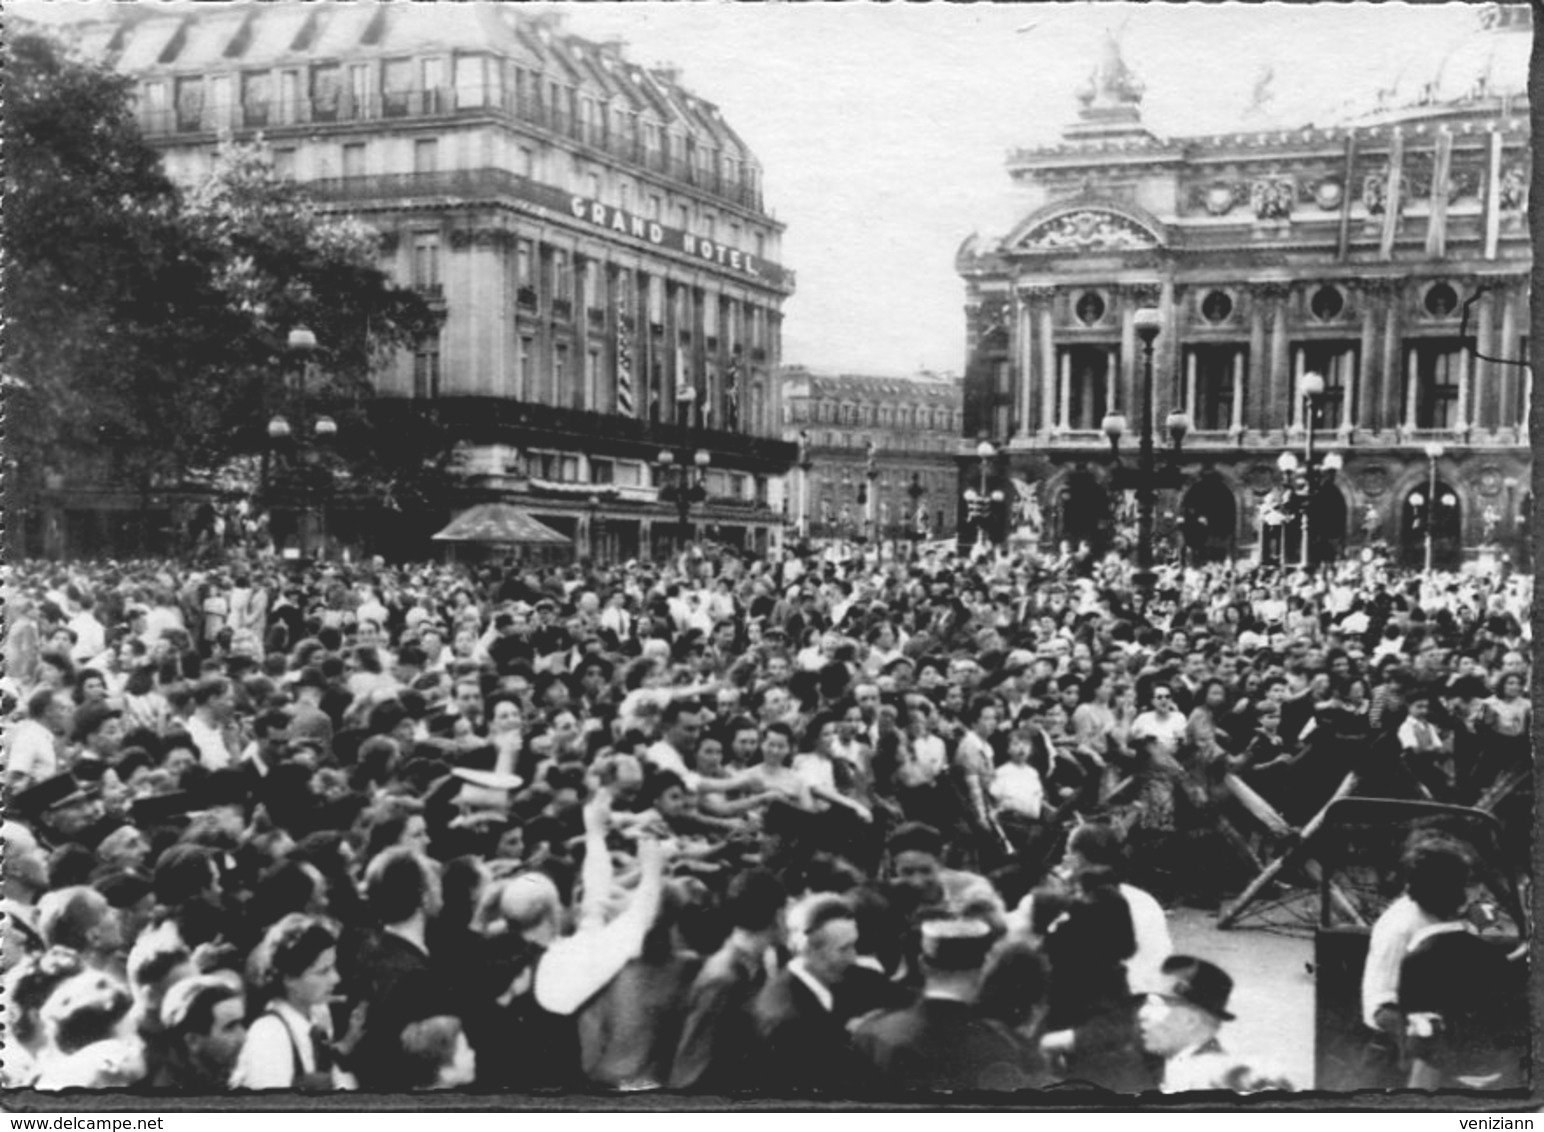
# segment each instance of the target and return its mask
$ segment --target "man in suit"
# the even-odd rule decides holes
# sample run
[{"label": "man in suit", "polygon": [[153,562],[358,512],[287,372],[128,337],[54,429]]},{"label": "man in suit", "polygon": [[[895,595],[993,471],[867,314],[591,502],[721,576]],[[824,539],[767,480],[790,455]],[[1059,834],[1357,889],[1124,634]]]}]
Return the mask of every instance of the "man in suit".
[{"label": "man in suit", "polygon": [[839,897],[825,895],[812,898],[790,915],[790,945],[795,954],[786,968],[766,984],[751,1006],[757,1037],[762,1045],[762,1066],[766,1072],[766,1086],[776,1089],[838,1088],[853,1081],[855,1064],[844,1023],[837,1006],[836,992],[857,960],[858,928],[854,908]]},{"label": "man in suit", "polygon": [[766,981],[765,955],[780,940],[786,891],[780,881],[766,869],[754,868],[738,875],[730,886],[726,908],[733,930],[721,949],[707,960],[691,989],[669,1080],[670,1088],[725,1092],[756,1087],[758,1048],[750,1008]]},{"label": "man in suit", "polygon": [[974,919],[927,920],[921,927],[924,988],[921,998],[908,1008],[878,1015],[860,1024],[853,1037],[859,1056],[889,1088],[938,1091],[1015,1091],[1043,1084],[1038,1055],[1006,1026],[982,1013],[974,1003],[986,955],[995,939],[987,923]]}]

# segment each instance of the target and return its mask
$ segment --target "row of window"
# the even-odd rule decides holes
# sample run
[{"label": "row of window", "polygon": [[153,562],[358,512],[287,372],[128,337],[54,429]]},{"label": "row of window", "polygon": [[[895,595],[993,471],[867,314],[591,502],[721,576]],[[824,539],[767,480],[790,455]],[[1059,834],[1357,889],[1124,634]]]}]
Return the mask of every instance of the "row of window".
[{"label": "row of window", "polygon": [[[1332,284],[1323,284],[1306,296],[1306,311],[1316,322],[1329,323],[1338,319],[1347,310],[1347,299],[1342,289]],[[1421,311],[1432,319],[1445,319],[1453,317],[1459,306],[1459,297],[1452,285],[1444,281],[1436,281],[1425,286],[1419,297]],[[1197,296],[1195,309],[1203,322],[1220,327],[1228,323],[1237,311],[1234,294],[1225,289],[1212,289]],[[1111,309],[1104,294],[1096,290],[1090,290],[1068,297],[1073,317],[1084,326],[1092,328],[1107,322]]]},{"label": "row of window", "polygon": [[[954,431],[938,435],[930,435],[919,432],[904,430],[883,438],[879,443],[879,449],[889,451],[922,452],[952,452],[957,445],[963,423],[962,417],[961,422],[954,427]],[[816,431],[809,434],[809,443],[814,448],[867,450],[870,439],[869,435],[844,431]]]},{"label": "row of window", "polygon": [[[1323,375],[1324,391],[1314,402],[1314,424],[1321,428],[1405,428],[1442,430],[1473,426],[1485,428],[1518,426],[1527,420],[1528,374],[1521,362],[1527,357],[1527,339],[1521,339],[1514,359],[1494,362],[1489,379],[1499,391],[1482,405],[1466,398],[1465,383],[1474,363],[1460,338],[1436,338],[1406,342],[1399,372],[1386,375],[1399,397],[1372,404],[1373,419],[1361,419],[1363,364],[1358,341],[1315,341],[1293,344],[1290,357],[1294,384],[1307,371]],[[1257,381],[1247,345],[1234,343],[1185,346],[1175,379],[1176,400],[1189,412],[1194,429],[1219,431],[1246,428],[1301,427],[1304,423],[1301,399],[1294,393],[1284,405],[1262,405],[1251,396],[1251,383]],[[1043,425],[1071,431],[1097,431],[1114,405],[1130,416],[1129,395],[1112,399],[1113,386],[1120,369],[1119,349],[1106,346],[1059,346],[1052,403],[1043,407]],[[1001,362],[996,375],[999,395],[1010,392],[1007,362]],[[999,396],[998,416],[1011,415],[1007,397]],[[1000,421],[997,434],[1008,435],[1008,422]],[[1246,401],[1256,406],[1246,419]],[[1285,422],[1278,418],[1284,409],[1289,415]]]},{"label": "row of window", "polygon": [[[767,234],[688,199],[679,198],[622,175],[615,175],[579,157],[521,145],[514,155],[516,170],[522,176],[606,203],[623,210],[761,258],[767,255]],[[405,142],[393,139],[347,141],[340,144],[310,143],[304,146],[278,145],[272,149],[275,174],[283,179],[330,182],[338,178],[356,182],[375,175],[392,176],[402,171],[387,166],[406,161]],[[411,172],[421,177],[443,172],[447,166],[439,138],[419,138],[411,141]],[[178,159],[188,177],[197,178],[210,171],[212,154]]]},{"label": "row of window", "polygon": [[[532,334],[518,337],[516,366],[498,395],[518,400],[608,414],[626,413],[653,421],[765,436],[771,424],[770,388],[758,369],[745,374],[711,364],[694,374],[685,358],[677,358],[673,367],[667,367],[665,354],[660,350],[629,352],[626,383],[620,383],[616,352],[594,344],[581,351],[566,341],[543,342]],[[412,359],[413,397],[433,400],[445,394],[439,335],[432,335],[416,344]],[[670,396],[666,386],[672,371],[676,381],[688,383],[701,394],[689,400]]]},{"label": "row of window", "polygon": [[939,406],[877,405],[866,403],[840,403],[832,401],[809,402],[795,401],[790,406],[792,420],[873,427],[911,429],[942,429],[958,436],[963,426],[963,412]]},{"label": "row of window", "polygon": [[[667,474],[657,466],[640,461],[587,457],[572,453],[533,449],[523,451],[506,464],[506,472],[554,482],[585,484],[609,487],[662,487],[668,482]],[[769,477],[709,468],[706,474],[706,487],[709,494],[717,497],[754,501],[767,506],[769,498]]]},{"label": "row of window", "polygon": [[451,58],[395,59],[349,63],[328,62],[269,71],[150,79],[140,86],[142,124],[148,133],[185,133],[322,123],[338,123],[499,111],[747,207],[760,208],[760,171],[750,156],[682,120],[667,122],[638,109],[621,97],[607,102],[595,94],[494,56],[458,55]]},{"label": "row of window", "polygon": [[[717,348],[720,337],[731,352],[748,344],[753,360],[764,360],[773,327],[770,310],[649,274],[613,273],[603,263],[582,257],[568,249],[522,239],[515,242],[514,265],[517,310],[568,320],[575,318],[581,308],[592,321],[604,323],[606,312],[613,309],[632,321],[631,332],[641,337],[640,320],[650,324],[655,338],[663,335],[667,318],[679,330],[678,342],[689,345],[695,328],[700,326],[709,351]],[[434,296],[442,294],[442,239],[438,232],[418,232],[411,237],[409,285]]]},{"label": "row of window", "polygon": [[[881,468],[873,483],[879,496],[895,491],[908,498],[914,475],[925,492],[951,498],[956,489],[958,481],[956,472],[952,466],[945,468],[907,469]],[[812,473],[812,488],[819,493],[826,493],[839,487],[842,492],[868,482],[861,470],[845,467],[837,474],[821,475],[818,463]]]}]

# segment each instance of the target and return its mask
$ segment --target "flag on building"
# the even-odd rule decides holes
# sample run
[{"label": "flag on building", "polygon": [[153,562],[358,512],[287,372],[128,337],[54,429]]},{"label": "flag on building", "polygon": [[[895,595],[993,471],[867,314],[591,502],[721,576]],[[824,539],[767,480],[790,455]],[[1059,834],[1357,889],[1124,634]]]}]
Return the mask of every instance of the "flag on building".
[{"label": "flag on building", "polygon": [[731,353],[725,378],[725,427],[730,430],[738,430],[740,418],[739,391],[739,368],[740,364],[738,350]]},{"label": "flag on building", "polygon": [[634,418],[637,414],[634,392],[632,342],[633,321],[629,308],[625,284],[619,290],[617,302],[616,377],[616,404],[618,415]]},{"label": "flag on building", "polygon": [[675,352],[675,378],[676,400],[689,403],[696,399],[696,390],[689,378],[686,350],[678,347]]}]

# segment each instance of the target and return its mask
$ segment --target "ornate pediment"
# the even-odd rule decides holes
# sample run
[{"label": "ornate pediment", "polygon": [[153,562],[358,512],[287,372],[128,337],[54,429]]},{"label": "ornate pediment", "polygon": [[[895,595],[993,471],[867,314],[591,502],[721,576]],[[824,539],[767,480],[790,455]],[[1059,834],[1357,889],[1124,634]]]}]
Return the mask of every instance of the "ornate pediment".
[{"label": "ornate pediment", "polygon": [[1160,246],[1160,241],[1152,231],[1130,218],[1106,209],[1090,207],[1061,213],[1033,225],[1013,246],[1013,250],[1035,252],[1131,251],[1151,249]]}]

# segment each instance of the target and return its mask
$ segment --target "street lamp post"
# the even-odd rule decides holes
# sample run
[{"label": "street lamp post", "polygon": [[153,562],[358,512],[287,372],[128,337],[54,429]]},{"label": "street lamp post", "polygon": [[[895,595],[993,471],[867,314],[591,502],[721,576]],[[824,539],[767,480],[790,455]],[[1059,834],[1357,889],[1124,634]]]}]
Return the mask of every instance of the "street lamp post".
[{"label": "street lamp post", "polygon": [[877,464],[877,452],[874,440],[869,438],[866,445],[866,455],[864,473],[866,479],[865,514],[865,525],[875,546],[877,555],[880,542],[880,533],[878,528],[877,515],[876,483],[879,475]]},{"label": "street lamp post", "polygon": [[[1290,498],[1295,492],[1295,479],[1300,467],[1299,461],[1295,453],[1288,450],[1281,452],[1276,463],[1283,477],[1283,497],[1285,506],[1290,507]],[[1287,529],[1288,523],[1285,516],[1279,526],[1279,560],[1281,568],[1286,569]],[[1285,514],[1290,517],[1290,508]]]},{"label": "street lamp post", "polygon": [[1156,468],[1154,406],[1154,346],[1162,324],[1161,313],[1155,308],[1141,308],[1134,313],[1133,324],[1143,347],[1142,388],[1140,397],[1139,460],[1135,476],[1119,466],[1119,444],[1128,427],[1126,417],[1118,411],[1111,411],[1104,417],[1101,427],[1111,446],[1112,458],[1116,464],[1114,482],[1119,489],[1134,488],[1137,494],[1138,517],[1137,570],[1132,579],[1140,591],[1149,595],[1155,580],[1153,563],[1156,490],[1161,485],[1177,487],[1181,484],[1178,463],[1183,442],[1191,427],[1190,417],[1181,407],[1171,411],[1165,423],[1173,447],[1170,466],[1161,477]]},{"label": "street lamp post", "polygon": [[684,452],[682,460],[678,463],[673,453],[666,449],[659,452],[657,461],[666,482],[661,488],[659,497],[675,502],[682,549],[695,540],[695,533],[688,527],[691,503],[706,500],[706,471],[711,462],[711,455],[705,450],[698,448],[689,463],[695,467],[695,481]]},{"label": "street lamp post", "polygon": [[1146,307],[1136,311],[1133,319],[1135,331],[1141,341],[1143,354],[1143,383],[1139,443],[1138,524],[1138,569],[1134,577],[1137,588],[1149,595],[1155,580],[1153,565],[1154,514],[1156,495],[1153,482],[1154,462],[1153,432],[1154,362],[1155,341],[1161,329],[1161,314],[1156,308]]},{"label": "street lamp post", "polygon": [[587,501],[588,523],[588,552],[592,563],[598,562],[600,541],[599,534],[599,514],[600,500],[598,496],[592,494]]},{"label": "street lamp post", "polygon": [[920,473],[914,472],[911,483],[907,489],[907,493],[911,503],[909,522],[912,546],[912,556],[914,560],[917,553],[917,546],[921,538],[922,530],[923,513],[920,509],[922,496],[927,492],[920,480]]},{"label": "street lamp post", "polygon": [[980,490],[967,489],[964,494],[969,517],[975,522],[977,529],[977,546],[990,541],[987,533],[993,504],[1002,502],[1005,497],[1001,491],[988,492],[990,462],[998,450],[989,440],[984,439],[977,445],[976,453],[980,462]]},{"label": "street lamp post", "polygon": [[1424,573],[1429,581],[1433,566],[1434,542],[1434,527],[1437,510],[1437,464],[1445,453],[1444,446],[1436,441],[1426,445],[1424,451],[1429,463],[1429,472],[1424,547]]},{"label": "street lamp post", "polygon": [[813,462],[808,431],[801,430],[798,439],[798,463],[801,473],[799,485],[799,527],[801,542],[807,545],[810,537],[810,493]]},{"label": "street lamp post", "polygon": [[[295,411],[298,428],[293,428],[283,413],[277,413],[267,423],[267,434],[273,445],[282,445],[295,438],[302,462],[315,465],[318,453],[307,445],[305,425],[309,409],[306,389],[310,357],[318,347],[314,332],[304,326],[296,326],[288,332],[286,346],[291,356],[298,359],[297,370]],[[312,484],[309,477],[303,477],[300,485],[305,503],[298,524],[298,552],[303,559],[309,552],[309,525]],[[318,443],[329,443],[338,433],[337,422],[330,416],[321,413],[311,423],[310,435]],[[318,518],[321,547],[326,548],[326,513],[324,500]]]},{"label": "street lamp post", "polygon": [[1311,546],[1311,514],[1316,491],[1314,456],[1314,448],[1317,404],[1325,389],[1325,379],[1320,373],[1310,371],[1303,374],[1300,380],[1299,390],[1302,401],[1306,431],[1304,468],[1306,477],[1307,493],[1302,512],[1302,536],[1301,563],[1304,569],[1311,569],[1313,565]]}]

